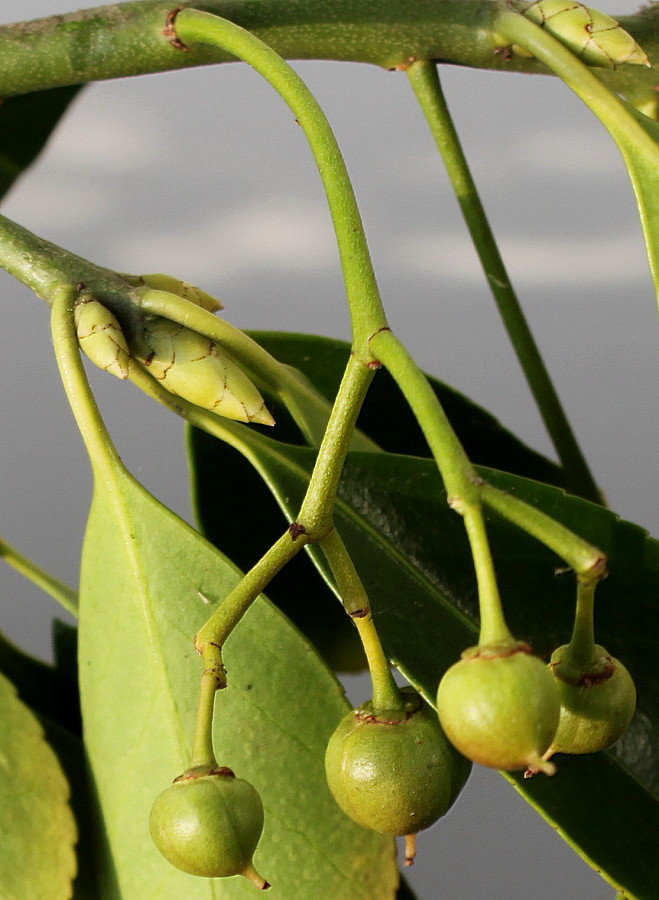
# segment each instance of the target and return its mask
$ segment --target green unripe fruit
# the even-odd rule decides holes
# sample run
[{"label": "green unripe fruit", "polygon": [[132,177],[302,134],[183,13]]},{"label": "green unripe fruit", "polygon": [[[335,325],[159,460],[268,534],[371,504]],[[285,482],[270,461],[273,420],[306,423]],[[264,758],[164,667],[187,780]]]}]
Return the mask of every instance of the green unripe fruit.
[{"label": "green unripe fruit", "polygon": [[530,775],[540,770],[552,775],[556,768],[542,758],[549,747],[558,726],[560,711],[559,695],[554,680],[543,662],[532,654],[528,645],[514,644],[503,648],[476,647],[464,652],[461,660],[448,669],[440,682],[437,698],[437,708],[439,719],[448,738],[464,756],[482,765],[502,770],[526,770]]},{"label": "green unripe fruit", "polygon": [[262,803],[256,790],[248,783],[236,777],[230,769],[224,768],[213,770],[205,768],[199,771],[190,770],[179,778],[155,800],[151,813],[150,824],[151,835],[158,850],[172,865],[188,874],[208,878],[244,875],[259,889],[264,890],[270,886],[254,869],[252,858],[263,829],[264,815]]},{"label": "green unripe fruit", "polygon": [[605,649],[596,645],[593,661],[587,666],[579,668],[570,662],[570,648],[566,645],[554,651],[549,667],[558,688],[561,706],[559,726],[546,756],[556,753],[583,754],[601,751],[612,745],[623,735],[632,719],[636,705],[636,691],[632,677],[624,665],[608,654]]},{"label": "green unripe fruit", "polygon": [[362,826],[386,835],[412,835],[432,824],[450,808],[467,779],[470,769],[470,763],[458,754],[445,737],[434,712],[412,688],[402,690],[405,708],[401,710],[380,710],[375,713],[370,702],[349,713],[341,722],[331,737],[326,750],[325,765],[328,784],[338,804],[349,817]]}]

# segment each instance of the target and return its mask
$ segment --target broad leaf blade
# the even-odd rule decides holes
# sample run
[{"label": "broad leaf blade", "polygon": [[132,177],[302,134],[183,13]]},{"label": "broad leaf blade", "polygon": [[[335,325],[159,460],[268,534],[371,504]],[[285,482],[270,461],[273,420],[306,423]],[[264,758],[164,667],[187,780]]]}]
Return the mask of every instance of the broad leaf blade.
[{"label": "broad leaf blade", "polygon": [[[515,492],[556,517],[609,554],[611,575],[598,589],[597,638],[630,668],[639,690],[639,710],[631,729],[613,752],[581,758],[560,757],[557,777],[516,783],[519,790],[592,865],[640,900],[659,896],[659,874],[651,847],[659,842],[659,804],[657,800],[659,761],[659,691],[656,680],[659,658],[656,595],[659,578],[659,545],[636,526],[621,521],[612,513],[550,487],[486,469],[484,475],[500,487]],[[378,626],[389,655],[432,702],[441,673],[477,638],[477,604],[472,562],[460,518],[450,510],[433,461],[382,453],[349,453],[334,519],[371,596]],[[574,603],[574,578],[555,576],[563,561],[509,524],[493,515],[488,524],[509,624],[518,637],[532,641],[542,656],[569,639]],[[313,451],[259,439],[250,448],[261,473],[289,519],[295,519],[314,459]],[[229,479],[222,444],[199,432],[194,435],[198,509],[205,529],[217,520],[217,507],[206,502],[206,486],[220,469]],[[609,798],[626,796],[624,825],[594,829],[593,822],[610,822],[621,810]],[[311,551],[326,579],[331,579],[318,553]]]},{"label": "broad leaf blade", "polygon": [[20,175],[36,159],[67,108],[80,89],[80,86],[66,86],[5,99],[0,107],[0,198],[6,194]]},{"label": "broad leaf blade", "polygon": [[[212,608],[236,583],[239,573],[191,529],[166,510],[119,467],[112,484],[97,484],[84,545],[80,602],[80,669],[85,736],[109,843],[102,861],[104,898],[135,897],[166,900],[252,897],[254,889],[242,878],[207,880],[184,875],[164,861],[152,845],[148,830],[149,811],[155,796],[186,768],[201,672],[192,639]],[[254,862],[273,884],[269,896],[289,900],[293,897],[378,900],[394,896],[398,879],[391,840],[363,830],[344,817],[330,796],[324,780],[323,762],[325,742],[347,708],[343,692],[300,635],[262,598],[249,611],[227,643],[225,657],[231,686],[218,697],[216,739],[218,761],[253,783],[264,798],[267,825]]]},{"label": "broad leaf blade", "polygon": [[0,719],[3,725],[0,734],[0,832],[2,836],[2,852],[0,856],[0,895],[8,900],[32,900],[36,897],[47,897],[53,900],[66,900],[71,894],[71,885],[76,869],[74,846],[76,839],[76,828],[68,802],[69,788],[56,756],[44,738],[43,731],[36,717],[17,697],[15,688],[4,675],[0,675]]}]

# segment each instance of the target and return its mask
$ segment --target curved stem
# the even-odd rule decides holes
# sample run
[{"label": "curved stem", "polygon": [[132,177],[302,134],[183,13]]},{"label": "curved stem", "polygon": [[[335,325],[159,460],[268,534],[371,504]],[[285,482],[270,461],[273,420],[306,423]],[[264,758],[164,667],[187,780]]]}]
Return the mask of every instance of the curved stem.
[{"label": "curved stem", "polygon": [[72,286],[57,289],[54,294],[51,316],[51,332],[58,367],[67,397],[88,453],[95,475],[109,474],[108,483],[115,477],[117,466],[123,466],[100,414],[87,380],[80,354],[74,319],[74,306],[77,290]]},{"label": "curved stem", "polygon": [[565,474],[565,485],[571,492],[597,503],[602,503],[602,497],[576,439],[507,273],[447,106],[441,86],[436,64],[430,61],[417,61],[407,69],[407,74],[439,150],[498,309],[546,428],[553,443]]},{"label": "curved stem", "polygon": [[580,668],[587,669],[592,662],[595,654],[594,609],[595,592],[597,585],[597,581],[586,581],[578,580],[577,587],[577,596],[574,625],[567,652],[563,657],[563,661]]},{"label": "curved stem", "polygon": [[362,581],[340,536],[335,527],[318,545],[325,556],[332,572],[345,609],[357,628],[367,660],[372,684],[372,703],[374,711],[403,709],[403,701],[399,690],[395,682],[372,617],[370,601]]},{"label": "curved stem", "polygon": [[478,586],[481,629],[479,644],[501,644],[512,640],[504,618],[483,517],[480,492],[482,482],[469,460],[428,381],[397,337],[387,329],[373,336],[371,340],[372,349],[391,374],[406,398],[420,425],[436,461],[447,491],[449,505],[463,517],[474,561]]},{"label": "curved stem", "polygon": [[78,602],[77,593],[66,585],[39,567],[20,553],[5,541],[0,538],[0,558],[59,603],[62,607],[76,618],[78,614]]},{"label": "curved stem", "polygon": [[218,686],[215,671],[207,670],[202,674],[196,715],[194,735],[191,756],[190,767],[204,767],[217,768],[218,764],[214,752],[212,732],[212,725],[216,692]]},{"label": "curved stem", "polygon": [[387,324],[374,274],[361,219],[345,164],[333,134],[325,116],[313,95],[287,62],[260,39],[232,22],[211,14],[184,8],[177,16],[174,25],[177,38],[185,45],[208,44],[220,47],[246,62],[265,78],[286,102],[304,131],[314,156],[323,183],[335,230],[352,324],[353,350],[366,360],[368,335]]}]

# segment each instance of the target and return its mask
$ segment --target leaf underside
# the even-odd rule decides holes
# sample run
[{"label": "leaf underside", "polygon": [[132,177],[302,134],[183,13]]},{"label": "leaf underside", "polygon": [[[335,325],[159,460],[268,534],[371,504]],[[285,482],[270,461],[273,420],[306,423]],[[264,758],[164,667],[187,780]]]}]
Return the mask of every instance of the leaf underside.
[{"label": "leaf underside", "polygon": [[[97,483],[83,550],[80,601],[80,679],[86,743],[108,842],[99,859],[103,900],[130,898],[167,900],[252,897],[255,889],[242,877],[208,880],[181,874],[162,859],[151,842],[148,827],[149,810],[156,795],[187,767],[201,670],[192,639],[217,602],[235,585],[240,573],[202,538],[158,503],[119,467],[110,484]],[[263,798],[266,815],[265,831],[255,857],[255,865],[272,884],[271,898],[382,900],[394,897],[398,880],[392,840],[357,827],[345,817],[333,801],[325,783],[323,760],[326,741],[348,707],[342,690],[309,645],[278,611],[262,598],[255,602],[227,643],[225,657],[230,685],[217,698],[215,740],[218,761],[255,785]]]}]

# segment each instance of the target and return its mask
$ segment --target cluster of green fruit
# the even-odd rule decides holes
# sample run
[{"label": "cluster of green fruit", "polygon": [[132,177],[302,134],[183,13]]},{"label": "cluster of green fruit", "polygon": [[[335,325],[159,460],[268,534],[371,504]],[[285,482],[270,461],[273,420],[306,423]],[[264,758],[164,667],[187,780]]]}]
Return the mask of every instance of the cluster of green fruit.
[{"label": "cluster of green fruit", "polygon": [[[467,779],[472,761],[497,769],[553,773],[554,767],[549,758],[556,752],[579,754],[596,752],[611,746],[625,732],[635,709],[636,693],[629,671],[598,645],[588,666],[575,666],[566,647],[558,648],[548,666],[532,654],[528,645],[515,643],[504,646],[471,648],[443,675],[437,695],[438,716],[413,688],[403,689],[401,707],[394,710],[374,709],[371,701],[348,713],[328,741],[325,763],[329,788],[343,811],[358,824],[383,834],[407,836],[405,864],[413,862],[415,834],[438,820],[452,805]],[[168,860],[183,871],[209,878],[245,874],[259,890],[269,886],[255,871],[251,860],[263,828],[263,807],[255,789],[226,770],[188,772],[155,800],[150,826],[156,845]]]}]

